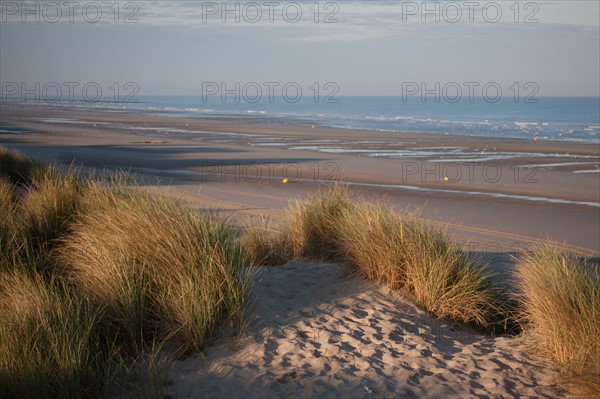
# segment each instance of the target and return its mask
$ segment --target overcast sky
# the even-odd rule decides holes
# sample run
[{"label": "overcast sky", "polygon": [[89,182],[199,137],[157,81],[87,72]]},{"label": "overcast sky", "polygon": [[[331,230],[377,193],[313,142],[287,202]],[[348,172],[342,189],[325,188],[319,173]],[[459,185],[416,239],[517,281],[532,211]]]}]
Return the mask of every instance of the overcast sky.
[{"label": "overcast sky", "polygon": [[[79,0],[79,5],[66,5],[62,2],[9,2],[2,0],[0,30],[0,78],[1,82],[80,82],[96,82],[107,86],[114,82],[136,82],[142,94],[200,94],[203,82],[298,82],[302,84],[334,82],[340,87],[339,95],[400,95],[403,82],[480,82],[497,82],[504,87],[519,83],[535,82],[540,90],[538,95],[600,96],[600,13],[598,1],[519,2],[515,8],[514,1],[481,2],[477,7],[465,2],[427,2],[429,14],[423,15],[423,3],[385,1],[287,2],[265,5],[265,1],[229,3],[230,13],[225,14],[220,2],[171,1],[167,2],[146,1],[118,2],[120,10],[116,16],[114,2],[89,2]],[[297,2],[303,14],[298,14]]]}]

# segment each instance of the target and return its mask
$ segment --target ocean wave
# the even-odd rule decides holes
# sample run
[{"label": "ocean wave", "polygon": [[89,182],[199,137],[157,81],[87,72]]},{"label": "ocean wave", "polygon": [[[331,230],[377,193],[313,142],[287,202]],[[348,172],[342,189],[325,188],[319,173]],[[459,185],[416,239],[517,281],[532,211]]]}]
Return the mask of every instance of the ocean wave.
[{"label": "ocean wave", "polygon": [[173,117],[194,117],[254,119],[258,117],[268,119],[271,125],[314,125],[355,130],[366,130],[387,132],[429,133],[438,134],[509,138],[546,138],[550,140],[569,141],[598,144],[600,140],[599,114],[595,103],[596,99],[585,100],[583,111],[581,100],[557,99],[548,99],[534,106],[524,106],[520,104],[500,104],[480,106],[464,104],[456,108],[447,104],[402,103],[399,98],[343,98],[336,105],[307,101],[296,104],[282,103],[259,103],[255,105],[226,103],[208,103],[200,106],[200,97],[142,97],[138,103],[92,103],[78,102],[45,104],[51,106],[70,106],[81,108],[103,109],[109,112],[144,112]]}]

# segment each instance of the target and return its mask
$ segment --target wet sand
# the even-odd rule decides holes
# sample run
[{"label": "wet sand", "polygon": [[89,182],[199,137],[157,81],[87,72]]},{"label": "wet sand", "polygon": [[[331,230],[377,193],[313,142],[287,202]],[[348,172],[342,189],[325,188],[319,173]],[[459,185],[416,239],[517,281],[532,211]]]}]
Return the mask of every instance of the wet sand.
[{"label": "wet sand", "polygon": [[[101,111],[79,108],[10,104],[2,103],[0,110],[0,144],[20,150],[36,159],[69,163],[75,160],[91,166],[113,169],[130,169],[140,174],[148,185],[163,186],[185,195],[200,207],[216,207],[250,217],[266,215],[276,221],[284,212],[290,198],[311,192],[324,182],[339,181],[349,183],[363,196],[383,198],[401,209],[420,210],[422,217],[445,226],[472,250],[493,255],[518,251],[530,244],[549,239],[557,241],[573,252],[596,257],[600,250],[600,174],[596,172],[600,164],[600,146],[573,142],[561,142],[352,130],[311,126],[278,126],[265,124],[263,120],[199,119]],[[288,177],[289,183],[283,184],[282,179]]]}]

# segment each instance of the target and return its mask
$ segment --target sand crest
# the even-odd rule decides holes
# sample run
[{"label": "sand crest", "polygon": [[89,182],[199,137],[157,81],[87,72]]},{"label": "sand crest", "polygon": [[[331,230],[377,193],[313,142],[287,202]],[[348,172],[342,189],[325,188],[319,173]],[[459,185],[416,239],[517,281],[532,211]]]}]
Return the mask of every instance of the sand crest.
[{"label": "sand crest", "polygon": [[550,364],[527,355],[514,337],[487,337],[468,328],[455,328],[449,323],[432,318],[398,294],[372,284],[359,276],[349,276],[345,266],[299,262],[294,262],[282,267],[265,267],[259,273],[254,295],[254,318],[238,347],[226,340],[218,341],[203,354],[177,361],[169,373],[173,385],[166,387],[166,394],[181,398],[240,397],[329,397],[354,398],[429,397],[553,397],[562,392],[556,387],[557,374]]}]

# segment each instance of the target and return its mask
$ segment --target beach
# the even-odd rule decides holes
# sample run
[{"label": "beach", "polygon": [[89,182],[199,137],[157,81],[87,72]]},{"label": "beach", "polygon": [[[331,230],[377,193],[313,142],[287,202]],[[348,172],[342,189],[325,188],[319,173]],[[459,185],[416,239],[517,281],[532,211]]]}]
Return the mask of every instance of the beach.
[{"label": "beach", "polygon": [[127,169],[139,174],[149,186],[167,187],[202,207],[214,207],[249,217],[270,217],[274,223],[282,216],[291,199],[313,191],[320,185],[338,181],[348,185],[366,197],[384,199],[399,209],[420,213],[424,219],[446,227],[473,251],[491,254],[498,258],[544,240],[553,240],[579,255],[598,256],[600,249],[599,179],[600,149],[595,145],[587,143],[463,136],[366,131],[312,126],[274,126],[257,121],[247,122],[234,119],[206,119],[159,116],[147,113],[125,113],[68,107],[2,103],[0,143],[19,150],[36,159],[65,163],[78,162],[98,168]]},{"label": "beach", "polygon": [[532,2],[359,1],[323,2],[63,2],[0,1],[0,398],[62,399],[339,398],[549,398],[600,398],[600,1]]},{"label": "beach", "polygon": [[[468,254],[484,256],[497,274],[494,278],[511,288],[513,257],[529,247],[551,239],[572,255],[597,257],[600,249],[599,215],[598,147],[579,143],[351,130],[312,126],[279,126],[228,119],[177,118],[139,113],[119,113],[76,108],[1,103],[0,145],[20,151],[36,160],[80,165],[89,170],[132,171],[141,186],[186,200],[195,208],[216,210],[242,228],[266,222],[275,229],[283,221],[292,200],[302,198],[335,181],[348,185],[354,194],[370,200],[382,200],[401,212],[416,214],[429,225],[447,230]],[[409,293],[392,290],[369,281],[344,265],[297,260],[282,266],[265,266],[258,271],[251,293],[248,320],[241,334],[220,333],[203,353],[193,353],[164,363],[164,398],[228,397],[557,397],[577,397],[577,391],[561,382],[557,366],[527,350],[524,338],[507,335],[492,336],[445,319],[437,319],[415,305]]]}]

